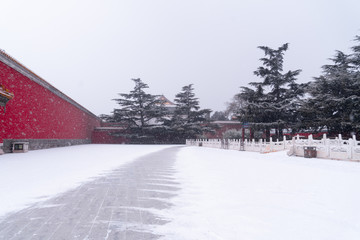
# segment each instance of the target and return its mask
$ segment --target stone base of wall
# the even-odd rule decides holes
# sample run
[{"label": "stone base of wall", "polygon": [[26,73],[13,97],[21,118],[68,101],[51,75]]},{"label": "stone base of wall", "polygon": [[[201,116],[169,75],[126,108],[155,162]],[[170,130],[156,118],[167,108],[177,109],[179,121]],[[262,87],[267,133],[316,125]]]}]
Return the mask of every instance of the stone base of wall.
[{"label": "stone base of wall", "polygon": [[10,153],[11,151],[12,144],[15,142],[28,142],[29,144],[29,150],[33,150],[44,149],[59,147],[70,146],[75,145],[86,144],[90,144],[92,140],[88,139],[4,139],[2,148],[5,153]]}]

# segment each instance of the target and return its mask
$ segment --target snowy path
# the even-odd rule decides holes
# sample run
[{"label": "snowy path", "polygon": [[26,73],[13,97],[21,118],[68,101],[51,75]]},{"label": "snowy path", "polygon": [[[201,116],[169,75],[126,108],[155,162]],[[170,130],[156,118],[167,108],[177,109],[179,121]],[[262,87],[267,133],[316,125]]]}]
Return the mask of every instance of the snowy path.
[{"label": "snowy path", "polygon": [[177,195],[171,199],[174,207],[162,210],[162,216],[171,221],[167,224],[155,226],[157,234],[164,235],[164,240],[258,240],[302,240],[306,239],[327,240],[360,240],[360,164],[356,162],[351,162],[293,157],[288,157],[285,152],[279,152],[267,154],[195,147],[185,147],[177,155],[177,160],[174,167],[177,171],[174,175],[181,187]]},{"label": "snowy path", "polygon": [[157,213],[161,210],[171,207],[170,198],[176,195],[179,189],[178,184],[173,177],[174,171],[173,167],[176,153],[181,147],[171,147],[142,157],[90,182],[83,184],[79,187],[53,198],[8,216],[0,222],[0,239],[12,240],[21,239],[127,239],[156,239],[160,237],[153,234],[150,229],[155,225],[165,224],[166,220],[162,219]]},{"label": "snowy path", "polygon": [[[129,145],[90,145],[31,152],[17,155],[13,154],[3,155],[0,159],[0,240],[19,239],[33,240],[44,239],[79,239],[83,240],[98,239],[117,239],[212,240],[266,240],[270,239],[287,240],[315,239],[320,240],[360,240],[360,163],[350,162],[290,157],[284,152],[266,154],[196,147]],[[20,207],[34,202],[38,202],[29,208]],[[9,209],[17,212],[7,216]]]}]

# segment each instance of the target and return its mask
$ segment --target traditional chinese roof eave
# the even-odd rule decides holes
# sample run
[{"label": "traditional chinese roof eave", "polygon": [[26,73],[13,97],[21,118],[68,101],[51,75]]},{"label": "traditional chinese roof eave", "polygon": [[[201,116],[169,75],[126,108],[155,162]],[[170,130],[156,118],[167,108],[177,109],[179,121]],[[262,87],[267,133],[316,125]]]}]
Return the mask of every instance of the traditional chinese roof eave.
[{"label": "traditional chinese roof eave", "polygon": [[163,95],[160,95],[159,98],[163,101],[165,106],[177,106],[175,104]]},{"label": "traditional chinese roof eave", "polygon": [[3,92],[1,88],[0,90],[0,96],[2,96],[8,99],[11,99],[15,96],[12,94],[4,91]]}]

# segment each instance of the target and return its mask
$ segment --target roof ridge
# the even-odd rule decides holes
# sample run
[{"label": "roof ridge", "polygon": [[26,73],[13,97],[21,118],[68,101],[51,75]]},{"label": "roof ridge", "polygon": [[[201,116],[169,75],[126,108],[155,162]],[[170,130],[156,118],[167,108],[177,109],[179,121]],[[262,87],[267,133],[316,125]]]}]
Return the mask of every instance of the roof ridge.
[{"label": "roof ridge", "polygon": [[175,103],[174,103],[168,99],[168,98],[163,95],[165,94],[161,94],[160,96],[159,94],[159,98],[164,101],[162,102],[165,102],[165,105],[167,103],[169,105],[175,105]]}]

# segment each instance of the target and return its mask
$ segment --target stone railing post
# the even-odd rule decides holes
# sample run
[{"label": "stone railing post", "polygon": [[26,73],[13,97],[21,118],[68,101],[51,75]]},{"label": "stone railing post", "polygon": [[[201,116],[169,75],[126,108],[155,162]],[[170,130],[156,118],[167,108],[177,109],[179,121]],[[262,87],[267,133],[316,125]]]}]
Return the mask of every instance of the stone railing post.
[{"label": "stone railing post", "polygon": [[308,137],[308,144],[309,146],[313,145],[313,136],[311,133]]},{"label": "stone railing post", "polygon": [[331,152],[329,151],[331,150],[330,147],[330,139],[326,138],[325,141],[326,156],[329,157],[330,157]]},{"label": "stone railing post", "polygon": [[342,136],[340,133],[338,136],[338,146],[341,147],[342,143]]},{"label": "stone railing post", "polygon": [[353,158],[353,153],[354,143],[355,145],[353,138],[350,138],[348,141],[347,151],[347,155],[348,159],[352,160]]},{"label": "stone railing post", "polygon": [[353,135],[352,138],[353,142],[353,146],[351,147],[352,149],[352,158],[354,158],[354,153],[357,146],[357,144],[356,135]]},{"label": "stone railing post", "polygon": [[290,147],[290,151],[288,152],[292,155],[293,153],[296,157],[297,155],[296,148],[297,150],[296,145],[296,141],[294,140],[296,140],[295,136],[293,136],[291,142],[292,146]]}]

